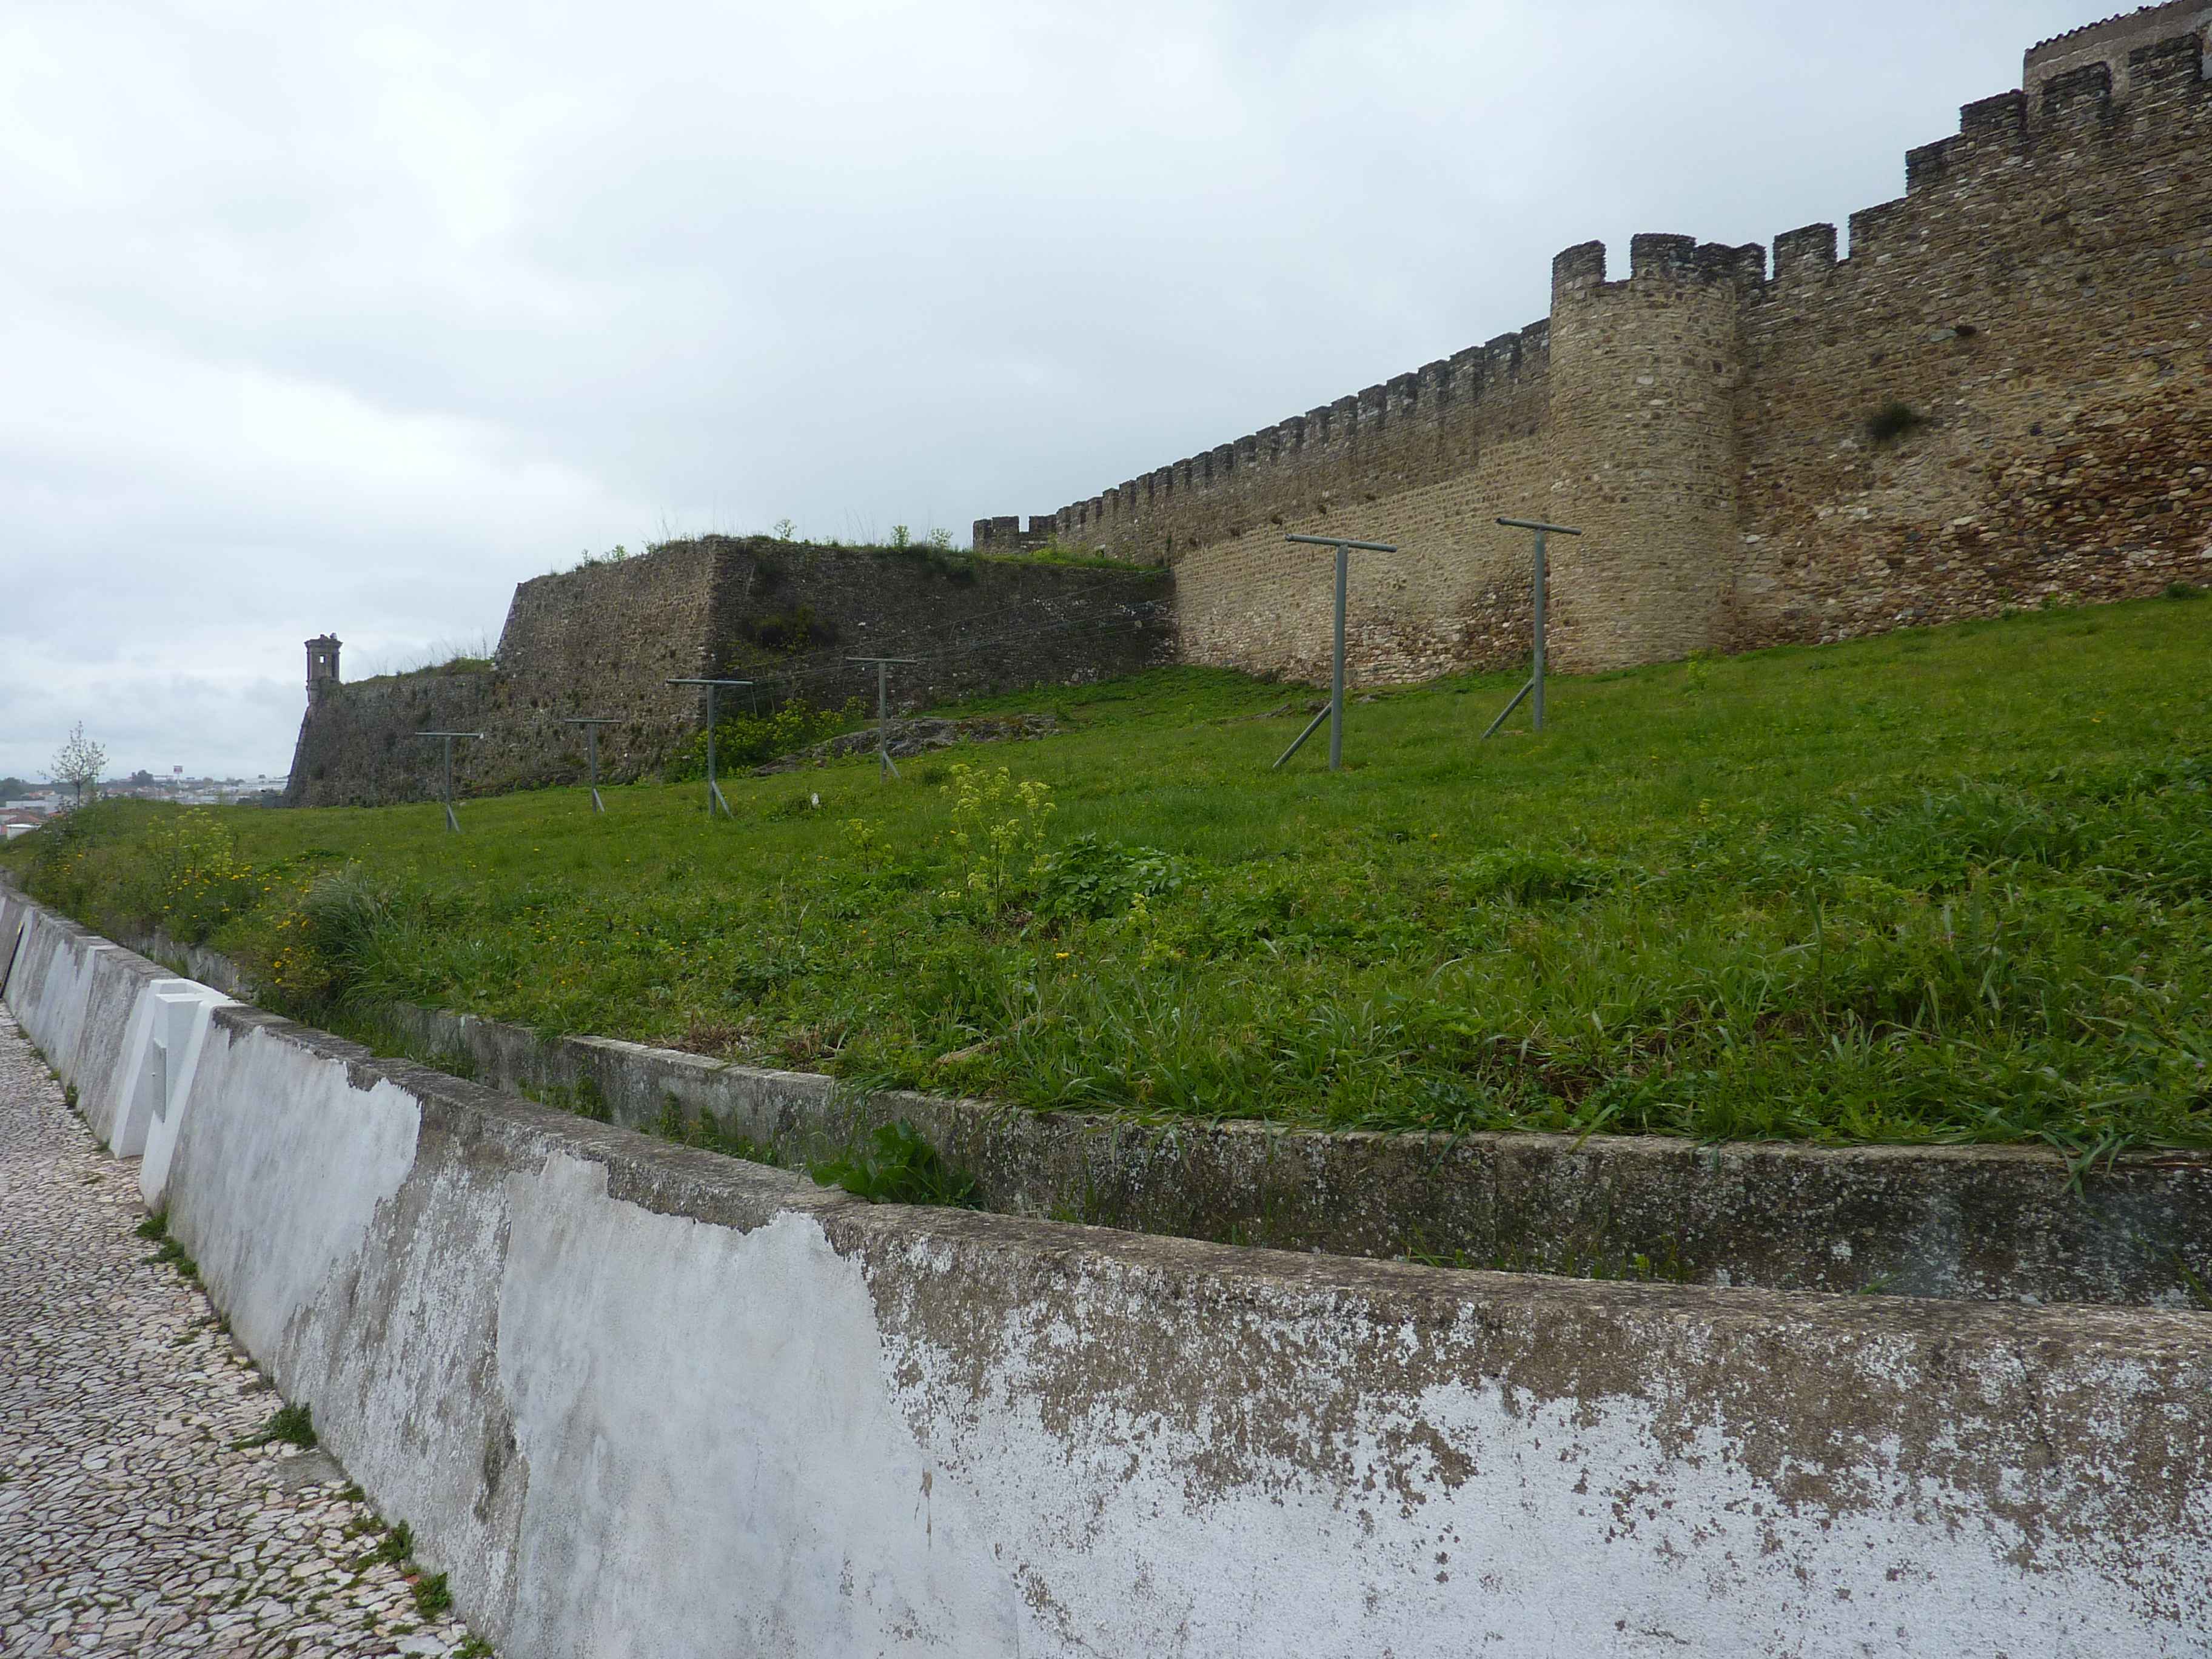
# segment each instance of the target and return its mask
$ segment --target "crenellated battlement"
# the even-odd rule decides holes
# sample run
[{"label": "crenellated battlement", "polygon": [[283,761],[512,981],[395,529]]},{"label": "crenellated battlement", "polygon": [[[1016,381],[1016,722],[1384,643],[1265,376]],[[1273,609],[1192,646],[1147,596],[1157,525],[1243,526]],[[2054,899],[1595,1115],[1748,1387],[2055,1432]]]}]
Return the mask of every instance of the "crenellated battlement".
[{"label": "crenellated battlement", "polygon": [[[1342,493],[1342,477],[1368,455],[1395,475],[1402,471],[1407,447],[1462,435],[1477,443],[1488,410],[1511,408],[1510,419],[1528,427],[1526,393],[1549,372],[1550,318],[1120,483],[1048,515],[978,520],[974,529],[978,548],[1023,551],[1054,540],[1097,546],[1126,557],[1166,560],[1212,532],[1242,528],[1235,506],[1297,489],[1309,475],[1320,495]],[[2010,91],[1963,106],[1958,132],[1906,153],[1906,195],[1850,216],[1850,254],[1887,258],[1894,228],[1911,218],[1913,198],[1943,191],[1962,220],[1977,211],[1973,192],[2008,191],[2020,168],[2075,152],[2084,142],[2141,140],[2145,122],[2185,118],[2207,98],[2203,27],[2146,40],[2142,33],[2185,13],[2212,18],[2212,0],[2195,8],[2163,6],[2063,36],[2030,52],[2033,91]],[[1589,241],[1563,251],[1553,261],[1553,304],[1629,291],[1723,284],[1750,300],[1847,267],[1832,225],[1814,223],[1774,238],[1771,276],[1765,247],[1699,242],[1688,235],[1652,233],[1632,238],[1627,277],[1608,282],[1604,244]]]},{"label": "crenellated battlement", "polygon": [[[1163,466],[1059,510],[1046,521],[1033,518],[1024,543],[1037,539],[1041,523],[1061,541],[1078,541],[1133,558],[1165,559],[1176,550],[1192,514],[1289,476],[1310,477],[1326,492],[1326,473],[1357,465],[1363,454],[1473,429],[1541,379],[1548,356],[1548,319],[1273,423],[1236,441]],[[976,520],[977,547],[1008,545],[1010,519]]]},{"label": "crenellated battlement", "polygon": [[[2021,191],[2021,173],[2052,164],[2079,165],[2084,144],[2148,147],[2174,136],[2175,124],[2201,122],[2212,91],[2203,75],[2205,35],[2192,32],[2130,47],[2122,60],[2126,72],[2116,81],[2111,63],[2101,57],[2049,71],[2037,79],[2033,92],[2012,91],[1964,105],[1957,133],[1906,152],[1906,196],[1854,212],[1850,220],[1851,255],[1888,252],[1885,241],[1894,227],[1911,217],[1913,198],[1943,192],[1954,218],[1969,225]],[[1801,277],[1835,267],[1832,227],[1810,226],[1777,237],[1776,277]],[[2130,163],[2116,151],[2092,158],[2100,167],[2122,172]]]},{"label": "crenellated battlement", "polygon": [[2204,343],[2212,298],[2212,88],[2205,78],[2212,0],[2172,0],[2042,41],[2024,55],[2021,88],[1963,105],[1956,132],[1906,152],[1904,194],[1850,215],[1847,249],[1831,222],[1782,231],[1768,249],[1650,232],[1631,238],[1625,276],[1610,276],[1603,242],[1579,242],[1555,256],[1549,318],[1127,481],[1043,519],[978,520],[977,545],[1014,548],[1053,538],[1176,567],[1184,650],[1195,659],[1304,673],[1326,610],[1282,535],[1335,528],[1422,550],[1370,568],[1377,587],[1354,654],[1386,678],[1504,659],[1522,647],[1523,564],[1486,526],[1498,512],[1538,512],[1591,532],[1554,559],[1558,660],[1586,667],[1653,659],[1705,644],[1832,637],[1941,615],[1978,614],[2017,593],[2078,597],[2140,591],[2160,570],[2212,578],[2212,358]]},{"label": "crenellated battlement", "polygon": [[1716,243],[1700,243],[1693,237],[1674,234],[1646,233],[1632,236],[1629,276],[1623,282],[1607,282],[1607,245],[1597,240],[1573,246],[1553,258],[1553,288],[1555,313],[1560,302],[1591,299],[1633,290],[1698,286],[1742,287],[1765,281],[1767,250],[1758,243],[1736,246]]}]

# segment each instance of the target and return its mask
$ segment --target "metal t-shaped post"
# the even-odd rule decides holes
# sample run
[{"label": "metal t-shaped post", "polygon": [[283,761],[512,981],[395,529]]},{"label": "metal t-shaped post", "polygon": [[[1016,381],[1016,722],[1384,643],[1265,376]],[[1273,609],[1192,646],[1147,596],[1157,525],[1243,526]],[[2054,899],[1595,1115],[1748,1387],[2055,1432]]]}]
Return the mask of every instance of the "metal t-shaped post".
[{"label": "metal t-shaped post", "polygon": [[1546,623],[1547,583],[1546,537],[1552,533],[1580,536],[1581,530],[1541,522],[1501,517],[1495,520],[1500,526],[1528,529],[1534,535],[1533,570],[1533,674],[1482,735],[1485,740],[1494,733],[1524,698],[1532,698],[1532,726],[1540,733],[1544,726],[1547,656]]},{"label": "metal t-shaped post", "polygon": [[734,817],[719,787],[716,775],[715,732],[716,693],[720,687],[751,686],[754,683],[749,680],[705,678],[671,678],[665,683],[673,685],[692,685],[706,687],[706,773],[708,793],[707,810],[710,818],[718,808],[726,817]]},{"label": "metal t-shaped post", "polygon": [[880,657],[848,657],[844,659],[852,664],[873,664],[878,669],[879,738],[879,779],[898,775],[898,771],[890,756],[889,745],[888,667],[891,665],[919,665],[921,659]]},{"label": "metal t-shaped post", "polygon": [[584,727],[586,739],[589,788],[596,812],[605,813],[605,807],[599,788],[599,775],[596,731],[601,726],[620,722],[614,717],[563,717],[560,723],[576,725]]},{"label": "metal t-shaped post", "polygon": [[1330,770],[1342,769],[1343,703],[1346,672],[1346,596],[1348,582],[1348,552],[1352,550],[1389,553],[1399,551],[1397,545],[1324,536],[1291,534],[1285,537],[1288,542],[1334,547],[1336,551],[1332,696],[1328,708],[1317,715],[1275,762],[1272,769],[1280,769],[1314,732],[1325,715],[1330,721]]},{"label": "metal t-shaped post", "polygon": [[416,732],[417,737],[443,739],[443,781],[441,799],[445,817],[449,831],[458,833],[459,827],[453,805],[453,745],[456,738],[481,739],[484,734],[477,732],[434,731]]}]

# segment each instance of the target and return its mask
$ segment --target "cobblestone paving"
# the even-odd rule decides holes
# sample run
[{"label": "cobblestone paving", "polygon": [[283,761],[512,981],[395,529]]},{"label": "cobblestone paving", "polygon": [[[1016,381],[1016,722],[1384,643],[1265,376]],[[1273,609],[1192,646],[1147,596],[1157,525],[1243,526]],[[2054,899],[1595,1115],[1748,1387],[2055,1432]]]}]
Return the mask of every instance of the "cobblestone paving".
[{"label": "cobblestone paving", "polygon": [[100,1152],[15,1024],[0,1010],[0,1654],[10,1658],[89,1654],[249,1656],[487,1654],[456,1621],[419,1617],[411,1581],[395,1565],[363,1561],[386,1534],[328,1455],[282,1444],[235,1450],[283,1403],[221,1328],[205,1296],[133,1232],[143,1218],[135,1166]]}]

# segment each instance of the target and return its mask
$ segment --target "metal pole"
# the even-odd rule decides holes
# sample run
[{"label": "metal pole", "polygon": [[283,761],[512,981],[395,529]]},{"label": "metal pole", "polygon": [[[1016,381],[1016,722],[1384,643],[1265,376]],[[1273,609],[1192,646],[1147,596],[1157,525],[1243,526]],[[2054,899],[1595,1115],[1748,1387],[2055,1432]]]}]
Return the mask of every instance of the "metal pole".
[{"label": "metal pole", "polygon": [[587,785],[595,812],[603,814],[605,809],[599,788],[599,768],[597,744],[597,729],[601,725],[616,723],[612,717],[561,717],[559,723],[580,726],[586,732],[587,763]]},{"label": "metal pole", "polygon": [[716,691],[720,686],[752,686],[755,683],[748,680],[683,678],[668,679],[665,683],[672,685],[702,686],[706,688],[707,744],[706,747],[707,811],[710,819],[718,808],[726,816],[735,817],[718,785],[714,730],[717,713]]},{"label": "metal pole", "polygon": [[1540,733],[1544,726],[1547,660],[1547,537],[1552,533],[1580,536],[1583,532],[1578,529],[1539,521],[1499,517],[1495,520],[1500,526],[1528,529],[1534,536],[1532,592],[1533,598],[1533,645],[1531,676],[1482,734],[1485,740],[1493,734],[1524,698],[1532,698],[1532,728]]},{"label": "metal pole", "polygon": [[1530,694],[1535,684],[1533,679],[1523,684],[1506,706],[1493,720],[1482,735],[1485,739],[1491,737],[1520,704]]},{"label": "metal pole", "polygon": [[1546,531],[1538,528],[1534,533],[1534,637],[1532,718],[1533,729],[1540,733],[1543,730],[1545,708],[1547,569],[1546,565]]},{"label": "metal pole", "polygon": [[1313,717],[1307,726],[1273,764],[1270,769],[1279,769],[1297,751],[1330,714],[1330,706],[1325,705]]},{"label": "metal pole", "polygon": [[[1327,714],[1330,722],[1330,769],[1342,770],[1343,704],[1346,674],[1346,635],[1349,551],[1352,550],[1389,553],[1398,552],[1398,545],[1356,540],[1345,538],[1292,534],[1285,536],[1289,542],[1334,547],[1336,556],[1332,690]],[[1319,714],[1273,764],[1279,769],[1319,726]]]},{"label": "metal pole", "polygon": [[1346,542],[1336,543],[1334,652],[1329,764],[1331,770],[1342,770],[1342,732],[1345,680],[1346,601],[1349,550]]},{"label": "metal pole", "polygon": [[901,775],[890,751],[890,719],[888,703],[888,668],[893,665],[920,665],[922,659],[880,657],[846,657],[845,661],[849,664],[872,664],[877,667],[878,685],[878,730],[879,781]]},{"label": "metal pole", "polygon": [[717,686],[710,682],[708,687],[707,717],[708,720],[706,763],[708,793],[707,809],[710,820],[718,807],[726,817],[734,816],[719,787],[716,767],[715,729],[717,708]]},{"label": "metal pole", "polygon": [[880,660],[877,663],[878,683],[879,757],[879,779],[890,775],[891,763],[889,750],[888,694],[888,663]]},{"label": "metal pole", "polygon": [[428,731],[414,733],[419,738],[441,739],[442,745],[442,785],[441,800],[448,830],[458,833],[460,828],[453,804],[453,747],[455,739],[464,738],[481,739],[484,734],[478,732]]}]

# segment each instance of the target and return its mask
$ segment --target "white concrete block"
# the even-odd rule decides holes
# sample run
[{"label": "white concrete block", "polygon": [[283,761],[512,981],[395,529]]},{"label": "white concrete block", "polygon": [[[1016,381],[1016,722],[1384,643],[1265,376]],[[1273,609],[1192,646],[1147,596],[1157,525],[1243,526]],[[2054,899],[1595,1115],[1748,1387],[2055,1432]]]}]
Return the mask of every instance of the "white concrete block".
[{"label": "white concrete block", "polygon": [[191,1102],[192,1088],[215,1009],[233,1005],[233,1000],[192,981],[167,980],[148,994],[148,1053],[143,1068],[150,1079],[145,1087],[146,1113],[118,1135],[118,1154],[140,1157],[141,1196],[150,1212],[167,1207],[168,1178],[176,1145]]},{"label": "white concrete block", "polygon": [[204,1026],[207,1011],[228,1000],[207,988],[179,977],[149,981],[137,996],[118,1064],[113,1067],[106,1116],[111,1126],[108,1144],[116,1155],[132,1158],[143,1155],[151,1126],[169,1117],[180,1103],[173,1085],[187,1073],[192,1047]]}]

